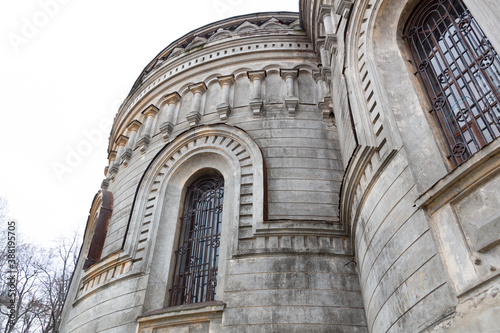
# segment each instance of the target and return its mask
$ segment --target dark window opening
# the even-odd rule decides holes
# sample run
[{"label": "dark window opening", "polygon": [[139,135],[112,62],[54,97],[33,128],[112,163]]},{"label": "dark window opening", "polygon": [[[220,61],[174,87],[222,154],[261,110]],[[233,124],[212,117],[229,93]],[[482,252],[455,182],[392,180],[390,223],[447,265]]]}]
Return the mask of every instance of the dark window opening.
[{"label": "dark window opening", "polygon": [[416,8],[407,24],[405,36],[420,78],[432,106],[431,112],[439,125],[448,146],[450,158],[455,165],[459,165],[483,147],[500,136],[500,93],[500,58],[472,15],[461,0],[433,0],[424,2]]},{"label": "dark window opening", "polygon": [[[87,269],[97,262],[100,261],[107,233],[109,222],[111,218],[113,210],[113,195],[110,191],[102,190],[102,202],[96,222],[95,229],[91,242],[87,256],[83,268]],[[91,220],[92,216],[89,217],[88,227],[92,227],[89,224]]]},{"label": "dark window opening", "polygon": [[200,178],[187,188],[183,214],[181,218],[181,229],[179,235],[178,247],[176,251],[175,269],[172,290],[171,288],[170,306],[174,306],[195,303],[206,302],[215,300],[216,290],[221,230],[224,181],[221,175],[211,175]]}]

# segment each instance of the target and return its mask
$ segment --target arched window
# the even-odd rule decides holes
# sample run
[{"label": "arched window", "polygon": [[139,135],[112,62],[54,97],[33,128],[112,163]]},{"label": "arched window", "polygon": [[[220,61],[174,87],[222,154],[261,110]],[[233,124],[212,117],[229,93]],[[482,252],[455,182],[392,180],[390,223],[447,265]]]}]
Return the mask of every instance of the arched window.
[{"label": "arched window", "polygon": [[185,197],[184,210],[181,219],[181,227],[176,255],[173,285],[171,289],[170,306],[212,301],[215,299],[217,279],[220,238],[221,230],[224,183],[223,177],[219,174],[212,174],[201,177],[189,186]]},{"label": "arched window", "polygon": [[450,159],[456,166],[467,159],[473,154],[500,135],[500,93],[500,59],[496,52],[476,21],[461,0],[432,0],[422,2],[415,10],[407,23],[405,30],[405,36],[413,57],[418,73],[432,106],[431,112],[437,120],[449,148]]},{"label": "arched window", "polygon": [[[83,268],[87,269],[100,260],[104,246],[108,228],[109,222],[111,218],[113,210],[113,196],[112,192],[104,190],[97,194],[94,200],[89,217],[88,228],[92,227],[90,223],[95,222],[94,231],[87,256]],[[97,213],[97,205],[100,205],[98,216]]]}]

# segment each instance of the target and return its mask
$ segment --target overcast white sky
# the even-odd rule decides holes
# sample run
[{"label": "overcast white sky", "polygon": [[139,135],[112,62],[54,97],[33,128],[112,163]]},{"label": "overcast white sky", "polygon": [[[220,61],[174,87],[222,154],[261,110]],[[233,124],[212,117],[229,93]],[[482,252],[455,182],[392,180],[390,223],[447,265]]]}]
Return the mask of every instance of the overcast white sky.
[{"label": "overcast white sky", "polygon": [[[100,187],[107,161],[107,141],[109,130],[102,131],[102,122],[111,121],[123,99],[142,70],[155,55],[174,40],[200,26],[231,16],[264,11],[298,11],[298,0],[192,0],[188,1],[156,0],[129,1],[65,0],[0,1],[0,101],[1,109],[0,140],[2,147],[0,157],[0,196],[8,200],[10,208],[9,216],[18,221],[18,230],[29,240],[47,245],[60,235],[68,235],[76,228],[83,230],[93,197]],[[85,133],[93,133],[91,141]]]}]

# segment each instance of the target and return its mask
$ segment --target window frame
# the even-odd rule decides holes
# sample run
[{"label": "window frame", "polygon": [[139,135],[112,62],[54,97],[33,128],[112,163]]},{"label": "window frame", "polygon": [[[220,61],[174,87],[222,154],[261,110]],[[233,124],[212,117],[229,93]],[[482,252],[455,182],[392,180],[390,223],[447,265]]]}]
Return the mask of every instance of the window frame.
[{"label": "window frame", "polygon": [[[500,125],[498,121],[500,114],[500,84],[496,90],[486,72],[493,63],[498,73],[500,66],[500,58],[468,9],[461,0],[428,0],[418,5],[406,20],[406,25],[403,31],[403,37],[406,41],[406,47],[412,56],[417,72],[416,72],[432,107],[431,111],[448,148],[448,157],[455,167],[465,161],[482,148],[500,136]],[[468,43],[467,34],[481,35],[481,42],[485,41],[482,54],[478,54]],[[441,7],[445,12],[426,33],[423,22],[434,13],[438,11]],[[419,54],[426,45],[416,45],[415,40],[422,35],[432,42],[427,46],[432,46],[428,53],[424,52],[425,60]],[[450,12],[454,4],[461,6],[463,11],[454,17]],[[444,25],[445,31],[438,31],[442,37],[436,40],[435,33],[447,18],[449,25]],[[451,37],[452,48],[441,48],[440,44],[447,44],[446,37]],[[482,77],[486,85],[480,86],[477,81]],[[455,94],[463,95],[464,91],[469,94],[456,99]],[[452,106],[449,95],[457,100]],[[460,66],[459,62],[468,66],[463,71]],[[438,76],[437,67],[442,68],[442,73]],[[496,99],[493,103],[487,100],[492,96]],[[490,138],[486,138],[483,133],[486,129]],[[455,58],[451,57],[453,51],[459,55]],[[463,44],[465,50],[460,50],[459,43]],[[458,76],[453,75],[456,70],[460,71]],[[484,63],[486,59],[491,60],[489,64]],[[463,83],[463,87],[458,83],[461,79]],[[466,56],[472,61],[467,63]],[[442,75],[446,82],[439,79]],[[454,60],[448,65],[449,59]],[[485,87],[489,92],[483,92]],[[468,74],[469,82],[465,79]],[[450,91],[446,96],[446,89]],[[476,72],[471,71],[476,67]],[[442,74],[447,73],[447,78]],[[484,126],[480,127],[480,121]],[[454,40],[457,35],[458,41]]]},{"label": "window frame", "polygon": [[[224,176],[216,170],[203,170],[194,176],[192,181],[187,183],[183,192],[180,210],[177,244],[173,256],[173,273],[171,279],[171,286],[169,290],[169,306],[175,306],[211,302],[216,300],[216,292],[221,239],[224,189]],[[201,274],[196,279],[191,278],[196,274]],[[208,236],[202,233],[209,232]],[[203,202],[202,207],[199,202]],[[203,228],[206,224],[208,228]],[[208,210],[206,205],[208,203]]]}]

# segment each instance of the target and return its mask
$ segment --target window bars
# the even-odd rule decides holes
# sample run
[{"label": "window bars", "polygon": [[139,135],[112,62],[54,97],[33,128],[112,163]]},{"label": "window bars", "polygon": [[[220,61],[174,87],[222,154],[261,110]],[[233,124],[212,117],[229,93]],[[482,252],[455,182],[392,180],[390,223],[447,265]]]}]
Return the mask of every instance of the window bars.
[{"label": "window bars", "polygon": [[176,252],[176,261],[174,277],[170,300],[170,306],[212,301],[215,297],[217,278],[223,202],[224,182],[222,176],[205,176],[191,185],[187,190],[183,215],[181,219],[181,229],[179,235],[178,248]]},{"label": "window bars", "polygon": [[500,58],[479,26],[461,0],[435,0],[423,2],[413,13],[405,29],[405,36],[413,57],[418,73],[432,106],[431,112],[435,117],[446,140],[450,153],[449,157],[455,165],[459,165],[484,146],[500,136],[500,107],[499,103],[500,77]]}]

